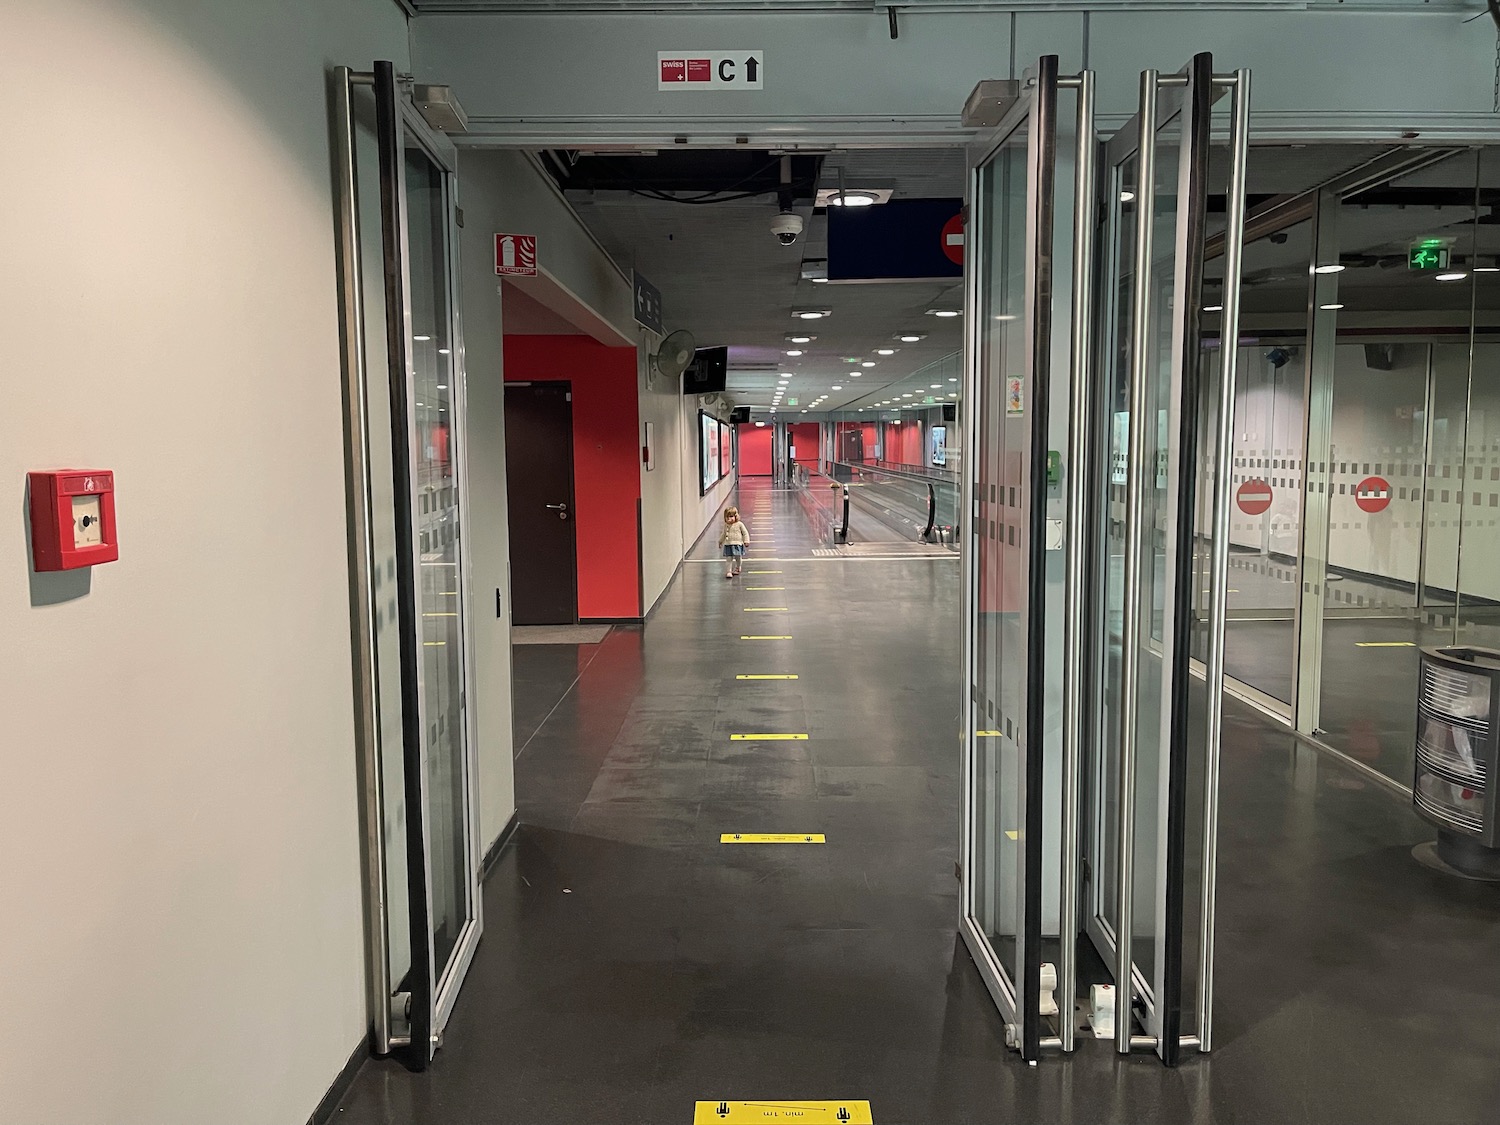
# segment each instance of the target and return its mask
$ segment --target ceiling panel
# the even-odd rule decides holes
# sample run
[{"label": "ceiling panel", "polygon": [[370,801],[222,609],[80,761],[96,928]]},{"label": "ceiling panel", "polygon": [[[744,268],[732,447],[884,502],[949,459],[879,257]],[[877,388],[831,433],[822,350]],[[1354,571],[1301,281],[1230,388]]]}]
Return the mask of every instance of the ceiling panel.
[{"label": "ceiling panel", "polygon": [[[960,349],[963,319],[942,319],[925,314],[936,303],[961,305],[960,281],[865,284],[815,283],[802,277],[804,262],[820,262],[826,255],[826,224],[822,213],[798,206],[808,228],[794,246],[781,246],[769,229],[777,210],[775,195],[694,206],[619,192],[566,192],[569,202],[622,268],[635,268],[662,291],[665,327],[692,331],[700,346],[730,346],[729,394],[740,404],[768,408],[782,372],[792,373],[782,413],[798,412],[823,396],[817,409],[837,409]],[[855,178],[879,180],[895,189],[895,197],[961,196],[965,164],[962,149],[925,149],[920,151],[872,150],[833,153],[824,162],[823,185],[837,186],[837,168],[845,169],[845,185],[853,188]],[[830,309],[831,315],[815,322],[795,319],[793,309]],[[921,342],[907,345],[892,338],[902,331],[926,334]],[[811,344],[793,345],[784,338],[799,331],[817,336]],[[882,347],[898,349],[889,357],[874,354]],[[784,355],[789,348],[805,352],[800,358]]]}]

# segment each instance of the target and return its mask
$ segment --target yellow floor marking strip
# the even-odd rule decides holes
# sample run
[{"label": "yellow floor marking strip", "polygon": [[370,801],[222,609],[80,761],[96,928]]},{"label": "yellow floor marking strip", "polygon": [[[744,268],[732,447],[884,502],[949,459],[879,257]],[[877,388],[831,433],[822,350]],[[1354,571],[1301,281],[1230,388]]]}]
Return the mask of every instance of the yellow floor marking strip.
[{"label": "yellow floor marking strip", "polygon": [[788,607],[743,607],[743,612],[784,612],[788,611]]},{"label": "yellow floor marking strip", "polygon": [[442,647],[446,645],[446,641],[437,641],[435,642],[429,641],[424,643],[424,647]]},{"label": "yellow floor marking strip", "polygon": [[735,677],[740,680],[797,680],[799,677],[795,674],[742,674]]},{"label": "yellow floor marking strip", "polygon": [[456,617],[460,615],[456,612],[428,612],[423,614],[424,617]]},{"label": "yellow floor marking strip", "polygon": [[1005,834],[1007,838],[1013,841],[1018,840],[1019,836],[1018,832],[1014,830],[1006,830]]},{"label": "yellow floor marking strip", "polygon": [[768,734],[730,734],[730,741],[805,741],[809,739],[809,735],[805,733],[772,733]]},{"label": "yellow floor marking strip", "polygon": [[976,737],[987,738],[1002,737],[1002,732],[997,730],[980,730],[975,732]]},{"label": "yellow floor marking strip", "polygon": [[812,844],[825,844],[826,840],[824,833],[799,834],[793,833],[722,833],[720,840],[721,844],[797,844],[801,843]]},{"label": "yellow floor marking strip", "polygon": [[1356,642],[1356,647],[1416,647],[1415,642]]},{"label": "yellow floor marking strip", "polygon": [[741,640],[784,640],[793,639],[792,635],[741,635]]},{"label": "yellow floor marking strip", "polygon": [[810,1125],[873,1125],[869,1101],[767,1101],[698,1101],[695,1106],[694,1125],[764,1125],[769,1122],[795,1122]]},{"label": "yellow floor marking strip", "polygon": [[760,586],[750,587],[743,587],[748,591],[783,591],[787,588],[783,586]]},{"label": "yellow floor marking strip", "polygon": [[784,572],[778,570],[754,570],[750,571],[746,571],[747,574],[780,574]]}]

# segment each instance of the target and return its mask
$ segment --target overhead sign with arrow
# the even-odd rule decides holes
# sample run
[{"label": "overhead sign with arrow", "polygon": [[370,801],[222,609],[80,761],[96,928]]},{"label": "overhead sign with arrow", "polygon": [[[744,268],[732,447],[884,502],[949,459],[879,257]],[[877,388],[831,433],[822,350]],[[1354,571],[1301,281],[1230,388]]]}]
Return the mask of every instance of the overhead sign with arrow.
[{"label": "overhead sign with arrow", "polygon": [[726,91],[763,89],[764,55],[763,50],[741,50],[737,51],[658,51],[658,91]]}]

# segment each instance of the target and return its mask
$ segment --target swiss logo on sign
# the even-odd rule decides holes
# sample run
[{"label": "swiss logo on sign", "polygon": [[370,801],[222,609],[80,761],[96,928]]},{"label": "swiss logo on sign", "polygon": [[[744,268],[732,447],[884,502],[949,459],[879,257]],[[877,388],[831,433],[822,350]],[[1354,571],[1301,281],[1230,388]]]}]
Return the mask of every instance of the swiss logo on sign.
[{"label": "swiss logo on sign", "polygon": [[658,90],[763,90],[764,51],[759,50],[717,51],[683,51],[658,51]]},{"label": "swiss logo on sign", "polygon": [[495,234],[495,271],[498,276],[537,276],[537,237],[533,235],[501,234]]},{"label": "swiss logo on sign", "polygon": [[1271,505],[1273,497],[1272,489],[1266,481],[1258,477],[1244,482],[1236,492],[1236,502],[1241,511],[1248,515],[1260,515],[1266,512]]},{"label": "swiss logo on sign", "polygon": [[964,229],[964,218],[962,213],[954,216],[946,222],[941,231],[942,250],[950,260],[959,265],[963,265],[965,240]]},{"label": "swiss logo on sign", "polygon": [[1354,489],[1354,499],[1360,509],[1368,513],[1377,513],[1387,508],[1391,500],[1391,486],[1387,480],[1378,476],[1370,476],[1361,481]]}]

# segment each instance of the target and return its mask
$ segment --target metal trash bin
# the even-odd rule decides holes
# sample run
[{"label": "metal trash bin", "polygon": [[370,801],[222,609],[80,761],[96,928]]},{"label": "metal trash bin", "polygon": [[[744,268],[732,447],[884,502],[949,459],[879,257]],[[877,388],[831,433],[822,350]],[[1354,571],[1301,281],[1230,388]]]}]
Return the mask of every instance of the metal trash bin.
[{"label": "metal trash bin", "polygon": [[1437,827],[1436,857],[1444,864],[1467,877],[1500,880],[1500,816],[1494,779],[1498,771],[1496,730],[1500,730],[1500,650],[1457,646],[1421,648],[1413,800],[1418,813]]}]

